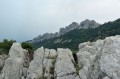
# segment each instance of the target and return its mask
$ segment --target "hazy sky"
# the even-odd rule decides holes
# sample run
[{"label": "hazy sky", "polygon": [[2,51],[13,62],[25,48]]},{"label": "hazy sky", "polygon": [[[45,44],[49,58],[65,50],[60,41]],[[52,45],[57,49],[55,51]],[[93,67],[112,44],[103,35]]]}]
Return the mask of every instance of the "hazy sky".
[{"label": "hazy sky", "polygon": [[37,36],[46,32],[54,32],[58,31],[60,27],[64,27],[68,25],[72,22],[76,22],[80,23],[82,21],[86,19],[96,20],[97,22],[102,23],[109,21],[112,21],[118,18],[120,18],[120,0],[0,0],[0,40],[4,39],[5,38],[10,39],[14,39],[18,41],[25,41],[33,38]]}]

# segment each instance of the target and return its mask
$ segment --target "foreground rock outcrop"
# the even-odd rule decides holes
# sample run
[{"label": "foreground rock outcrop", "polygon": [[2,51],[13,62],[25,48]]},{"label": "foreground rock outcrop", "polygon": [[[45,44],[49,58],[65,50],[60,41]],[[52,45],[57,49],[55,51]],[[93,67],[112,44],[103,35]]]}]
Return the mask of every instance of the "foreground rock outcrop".
[{"label": "foreground rock outcrop", "polygon": [[3,68],[1,72],[1,76],[0,79],[19,79],[23,77],[25,77],[24,71],[22,70],[25,70],[24,65],[26,63],[28,63],[27,54],[27,50],[23,49],[22,49],[21,45],[17,43],[13,43],[13,44],[9,52],[9,56],[5,61],[4,67]]},{"label": "foreground rock outcrop", "polygon": [[95,42],[90,43],[90,42],[83,43],[79,45],[79,49],[80,49],[78,53],[77,52],[78,64],[80,68],[79,73],[79,74],[81,78],[82,79],[120,79],[120,36],[116,36],[114,37],[109,37],[104,40],[99,40]]},{"label": "foreground rock outcrop", "polygon": [[74,59],[72,55],[72,52],[68,49],[59,49],[56,51],[53,49],[45,49],[42,47],[38,49],[34,52],[34,57],[32,61],[30,63],[30,67],[29,65],[28,72],[27,79],[55,79],[53,78],[58,79],[72,79],[77,78],[79,79],[77,75],[76,70],[74,64],[75,63]]},{"label": "foreground rock outcrop", "polygon": [[58,56],[56,60],[55,67],[55,74],[54,72],[55,76],[55,79],[80,79],[78,75],[77,74],[76,69],[74,63],[75,63],[74,59],[72,55],[72,52],[68,49],[58,49]]},{"label": "foreground rock outcrop", "polygon": [[40,48],[34,52],[34,56],[32,62],[31,60],[30,65],[27,72],[27,78],[30,79],[37,79],[42,78],[43,74],[43,64],[44,52],[43,48]]},{"label": "foreground rock outcrop", "polygon": [[[57,51],[53,49],[44,49],[43,47],[39,48],[35,51],[34,52],[33,60],[30,63],[29,58],[28,51],[22,48],[20,44],[18,43],[14,43],[11,48],[9,52],[9,56],[7,56],[7,59],[5,58],[3,63],[0,65],[2,69],[1,71],[0,78],[1,79],[120,79],[120,36],[115,36],[113,37],[109,37],[103,40],[98,40],[95,42],[89,42],[81,43],[79,46],[79,50],[76,55],[77,55],[77,61],[75,61],[71,50],[69,49],[58,48]],[[2,62],[1,59],[0,62]]]}]

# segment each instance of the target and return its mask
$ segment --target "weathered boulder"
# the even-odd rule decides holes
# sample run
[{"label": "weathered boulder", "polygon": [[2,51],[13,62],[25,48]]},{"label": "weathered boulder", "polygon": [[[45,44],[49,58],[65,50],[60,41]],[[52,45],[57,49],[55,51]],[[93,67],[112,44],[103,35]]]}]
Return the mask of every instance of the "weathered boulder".
[{"label": "weathered boulder", "polygon": [[43,71],[44,65],[43,67],[44,56],[45,52],[44,54],[44,48],[42,47],[38,49],[34,52],[33,60],[30,62],[30,65],[27,72],[27,79],[42,79],[43,77]]},{"label": "weathered boulder", "polygon": [[99,40],[95,42],[90,43],[90,42],[83,43],[79,45],[79,52],[77,54],[78,62],[79,68],[80,66],[79,74],[81,79],[120,79],[120,61],[119,63],[120,59],[120,36],[116,36],[114,37],[109,37],[104,40]]},{"label": "weathered boulder", "polygon": [[54,78],[54,66],[57,55],[57,52],[53,49],[45,49],[42,47],[38,49],[34,52],[34,56],[33,59],[30,63],[30,65],[27,72],[27,79],[49,79]]},{"label": "weathered boulder", "polygon": [[51,79],[55,78],[54,77],[54,73],[55,65],[57,54],[56,50],[52,49],[45,49],[44,63],[44,78]]},{"label": "weathered boulder", "polygon": [[54,72],[55,79],[76,79],[74,78],[78,79],[79,79],[79,78],[76,71],[74,64],[74,60],[72,54],[72,52],[68,49],[58,49],[57,52],[58,52],[58,56],[56,60],[55,67],[55,72],[54,70],[55,74]]},{"label": "weathered boulder", "polygon": [[20,44],[18,43],[13,43],[13,44],[9,52],[9,58],[5,60],[5,64],[2,70],[1,75],[1,79],[20,79],[21,78],[23,73],[22,72],[23,65],[27,60],[26,59],[27,55],[26,57],[27,53],[27,50],[23,49],[22,48]]}]

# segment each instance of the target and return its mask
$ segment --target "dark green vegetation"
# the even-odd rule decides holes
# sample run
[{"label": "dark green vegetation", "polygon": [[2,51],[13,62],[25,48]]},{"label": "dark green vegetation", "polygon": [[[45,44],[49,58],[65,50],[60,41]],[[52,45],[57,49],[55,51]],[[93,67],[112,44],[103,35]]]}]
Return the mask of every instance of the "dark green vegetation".
[{"label": "dark green vegetation", "polygon": [[34,50],[32,44],[24,42],[21,43],[22,48],[28,50],[29,56],[31,61],[33,58],[33,54]]},{"label": "dark green vegetation", "polygon": [[33,49],[33,48],[32,44],[24,42],[22,42],[21,45],[23,49]]},{"label": "dark green vegetation", "polygon": [[104,39],[106,37],[111,36],[120,35],[120,19],[117,20],[112,22],[109,22],[102,25],[97,28],[93,29],[76,29],[69,32],[59,37],[54,38],[50,39],[47,39],[43,41],[38,43],[34,43],[33,46],[37,48],[42,46],[46,48],[50,48],[51,50],[51,48],[55,49],[60,48],[69,48],[73,51],[77,51],[78,49],[78,45],[81,43],[85,42],[90,41],[92,42],[97,40],[98,39]]},{"label": "dark green vegetation", "polygon": [[[0,42],[0,54],[4,54],[2,53],[8,54],[11,47],[14,42],[17,42],[14,40],[10,40],[4,39],[3,42]],[[22,43],[21,44],[22,48],[26,49],[30,52],[29,53],[33,52],[33,48],[31,44],[30,43],[26,43],[24,42]]]},{"label": "dark green vegetation", "polygon": [[7,54],[8,54],[9,51],[13,43],[17,41],[13,40],[10,40],[4,39],[3,42],[0,42],[0,54],[4,53]]}]

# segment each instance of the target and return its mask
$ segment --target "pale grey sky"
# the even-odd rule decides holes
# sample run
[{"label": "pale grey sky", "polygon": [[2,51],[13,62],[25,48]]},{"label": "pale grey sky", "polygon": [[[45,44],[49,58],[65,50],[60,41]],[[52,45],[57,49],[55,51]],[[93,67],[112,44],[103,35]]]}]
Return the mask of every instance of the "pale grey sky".
[{"label": "pale grey sky", "polygon": [[76,22],[80,23],[82,21],[86,19],[89,19],[94,20],[100,23],[103,23],[108,21],[112,21],[116,19],[120,18],[120,0],[0,0],[0,40],[4,39],[5,38],[10,39],[14,39],[18,41],[25,41],[33,38],[41,34],[48,32],[54,32],[58,31],[60,27],[64,27],[68,25],[72,22]]}]

